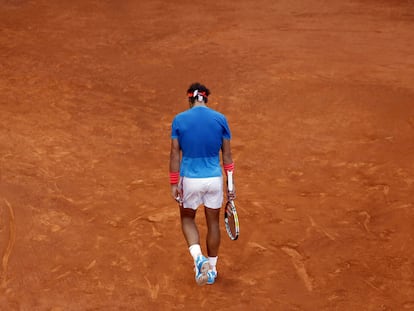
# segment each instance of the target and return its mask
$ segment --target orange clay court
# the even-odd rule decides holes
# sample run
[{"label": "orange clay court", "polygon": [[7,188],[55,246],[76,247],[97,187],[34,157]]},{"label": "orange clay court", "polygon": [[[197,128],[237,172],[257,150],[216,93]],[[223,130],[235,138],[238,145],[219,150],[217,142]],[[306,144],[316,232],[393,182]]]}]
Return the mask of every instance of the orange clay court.
[{"label": "orange clay court", "polygon": [[[414,5],[413,1],[333,0],[260,0],[256,1],[78,0],[68,1],[24,0],[0,0],[0,311],[166,310],[395,311],[414,310]],[[219,277],[213,286],[197,287],[189,254],[180,227],[178,207],[170,196],[168,173],[171,122],[175,114],[188,108],[186,88],[198,80],[211,90],[209,106],[227,115],[231,129],[240,229],[239,241],[230,241],[222,227],[222,242],[218,261]],[[197,216],[203,242],[206,230],[202,209]]]}]

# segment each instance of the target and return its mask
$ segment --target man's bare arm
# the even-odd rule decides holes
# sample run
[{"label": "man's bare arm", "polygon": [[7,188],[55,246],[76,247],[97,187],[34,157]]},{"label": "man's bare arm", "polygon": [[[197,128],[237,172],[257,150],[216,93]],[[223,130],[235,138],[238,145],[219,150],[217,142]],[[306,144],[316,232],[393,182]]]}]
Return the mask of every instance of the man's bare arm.
[{"label": "man's bare arm", "polygon": [[[170,177],[172,173],[178,173],[180,170],[180,148],[179,144],[178,139],[172,139],[171,141],[170,162],[169,168],[170,172]],[[178,184],[174,183],[175,184],[171,184],[171,195],[175,200],[179,201],[181,200],[179,191],[178,186]]]},{"label": "man's bare arm", "polygon": [[170,172],[179,172],[180,168],[180,148],[179,144],[178,139],[172,139],[171,142],[170,161],[170,168],[169,166]]},{"label": "man's bare arm", "polygon": [[224,165],[233,163],[231,149],[230,140],[226,139],[223,139],[222,148],[222,157],[223,163]]},{"label": "man's bare arm", "polygon": [[[223,139],[222,148],[222,154],[223,166],[226,171],[229,167],[231,167],[232,172],[234,169],[234,165],[232,157],[230,142],[230,140]],[[234,199],[236,198],[234,182],[234,177],[232,181],[233,184],[232,191],[227,191],[227,197],[230,199]],[[227,176],[227,171],[226,174]]]}]

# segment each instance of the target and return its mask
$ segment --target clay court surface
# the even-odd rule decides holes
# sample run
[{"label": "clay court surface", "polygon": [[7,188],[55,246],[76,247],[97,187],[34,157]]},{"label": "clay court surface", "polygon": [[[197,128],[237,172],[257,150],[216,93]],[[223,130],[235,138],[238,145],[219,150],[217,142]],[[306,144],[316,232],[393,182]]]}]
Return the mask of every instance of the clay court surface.
[{"label": "clay court surface", "polygon": [[[327,0],[188,1],[76,0],[70,1],[22,0],[0,0],[0,311],[131,310],[414,310],[414,5],[413,1]],[[220,276],[214,286],[196,286],[190,259],[180,228],[178,207],[170,197],[168,174],[170,124],[175,114],[188,108],[185,92],[190,83],[198,81],[206,84],[211,91],[209,106],[227,115],[233,134],[232,144],[236,170],[237,203],[241,225],[240,239],[232,243],[223,232],[218,268]],[[206,235],[202,209],[197,216],[203,241]]]}]

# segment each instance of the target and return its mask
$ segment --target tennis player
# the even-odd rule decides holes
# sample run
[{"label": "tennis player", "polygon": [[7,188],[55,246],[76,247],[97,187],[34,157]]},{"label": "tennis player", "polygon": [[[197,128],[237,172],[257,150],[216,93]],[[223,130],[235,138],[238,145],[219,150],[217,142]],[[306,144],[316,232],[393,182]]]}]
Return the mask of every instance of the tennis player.
[{"label": "tennis player", "polygon": [[[195,271],[195,279],[198,285],[213,284],[217,276],[217,263],[220,240],[219,214],[223,201],[223,176],[220,161],[220,151],[222,152],[223,168],[226,173],[234,170],[230,144],[231,134],[228,123],[225,116],[207,106],[208,98],[210,91],[203,85],[199,83],[193,83],[187,91],[190,109],[176,115],[172,123],[170,162],[170,181],[172,197],[180,203],[180,214],[182,231],[188,245],[190,253],[194,261]],[[199,232],[195,220],[197,210],[200,205],[204,205],[205,216],[207,227],[206,245],[208,258],[204,256],[201,249]],[[234,191],[226,194],[234,199]]]}]

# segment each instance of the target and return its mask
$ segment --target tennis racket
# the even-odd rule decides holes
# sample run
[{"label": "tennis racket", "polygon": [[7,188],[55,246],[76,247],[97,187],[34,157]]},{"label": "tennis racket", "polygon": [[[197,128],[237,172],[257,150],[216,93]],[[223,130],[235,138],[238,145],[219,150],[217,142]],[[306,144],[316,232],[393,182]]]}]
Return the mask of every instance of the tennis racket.
[{"label": "tennis racket", "polygon": [[[231,240],[237,240],[239,235],[239,224],[238,217],[235,204],[233,199],[228,199],[228,200],[225,207],[224,214],[224,220],[225,226],[227,233]],[[232,171],[228,171],[228,180],[227,178],[229,192],[233,191],[233,175],[232,177],[233,172]]]}]

